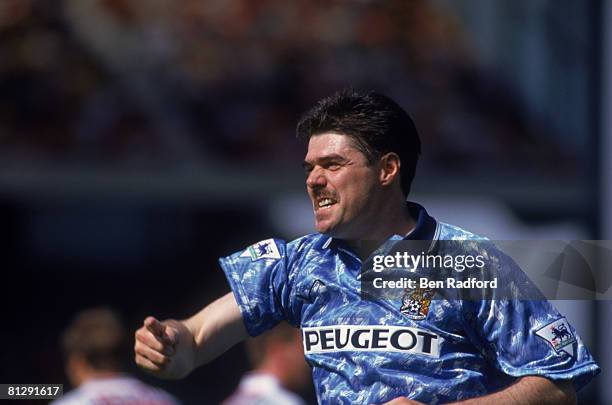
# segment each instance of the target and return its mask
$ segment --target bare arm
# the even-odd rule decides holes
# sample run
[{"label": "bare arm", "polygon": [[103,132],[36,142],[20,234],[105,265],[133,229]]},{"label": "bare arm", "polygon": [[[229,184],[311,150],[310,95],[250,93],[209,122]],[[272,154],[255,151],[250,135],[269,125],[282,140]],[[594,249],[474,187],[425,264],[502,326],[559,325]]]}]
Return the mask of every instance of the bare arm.
[{"label": "bare arm", "polygon": [[144,370],[159,377],[174,379],[184,377],[197,367],[209,362],[235,344],[245,339],[248,335],[244,326],[239,308],[232,293],[230,292],[207,306],[199,312],[188,319],[180,321],[171,319],[161,322],[152,317],[147,317],[142,327],[135,332],[135,360],[138,366]]},{"label": "bare arm", "polygon": [[553,405],[576,404],[575,390],[571,381],[562,381],[554,382],[546,378],[535,376],[528,376],[522,378],[514,384],[502,390],[492,394],[455,403],[463,405],[473,405],[486,404],[494,402],[499,405],[506,404],[525,404],[544,405],[549,404]]},{"label": "bare arm", "polygon": [[[452,403],[459,405],[481,405],[494,403],[498,405],[522,404],[529,405],[544,405],[548,404],[555,405],[576,404],[576,398],[574,389],[571,381],[564,381],[554,382],[543,377],[531,376],[527,376],[522,378],[514,384],[500,391],[484,396]],[[387,405],[418,404],[419,402],[413,401],[406,398],[397,398],[387,403]]]}]

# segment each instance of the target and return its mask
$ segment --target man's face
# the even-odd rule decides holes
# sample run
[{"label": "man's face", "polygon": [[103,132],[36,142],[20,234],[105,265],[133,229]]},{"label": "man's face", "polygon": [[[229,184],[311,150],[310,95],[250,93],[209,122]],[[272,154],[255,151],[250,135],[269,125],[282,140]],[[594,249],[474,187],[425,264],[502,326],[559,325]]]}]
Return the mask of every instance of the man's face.
[{"label": "man's face", "polygon": [[369,225],[375,218],[374,202],[378,193],[377,182],[378,173],[375,165],[369,165],[366,156],[355,147],[349,136],[329,132],[312,136],[309,142],[307,154],[304,161],[304,167],[308,176],[306,182],[308,193],[312,201],[317,231],[340,239],[355,239],[366,238]]}]

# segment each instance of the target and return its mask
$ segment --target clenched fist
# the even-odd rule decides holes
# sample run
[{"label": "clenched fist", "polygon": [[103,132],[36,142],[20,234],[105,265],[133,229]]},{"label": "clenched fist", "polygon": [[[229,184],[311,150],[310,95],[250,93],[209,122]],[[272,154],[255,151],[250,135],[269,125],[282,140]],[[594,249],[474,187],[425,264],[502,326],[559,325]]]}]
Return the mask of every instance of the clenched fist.
[{"label": "clenched fist", "polygon": [[194,366],[193,336],[188,328],[179,321],[171,320],[161,322],[153,317],[147,317],[142,327],[135,332],[135,361],[138,366],[145,371],[162,378],[175,379],[184,377],[191,372]]}]

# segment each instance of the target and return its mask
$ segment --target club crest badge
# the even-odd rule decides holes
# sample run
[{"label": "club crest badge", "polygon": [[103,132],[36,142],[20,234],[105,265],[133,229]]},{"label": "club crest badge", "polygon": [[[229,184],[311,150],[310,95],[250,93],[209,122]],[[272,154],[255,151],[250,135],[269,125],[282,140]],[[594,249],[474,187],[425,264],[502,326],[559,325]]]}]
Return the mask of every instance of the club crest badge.
[{"label": "club crest badge", "polygon": [[411,319],[416,320],[421,320],[426,318],[430,307],[431,301],[436,291],[432,289],[417,288],[412,290],[407,289],[402,298],[402,305],[399,311]]},{"label": "club crest badge", "polygon": [[280,253],[274,239],[267,239],[254,244],[248,247],[239,257],[250,257],[252,261],[269,258],[272,259],[280,259]]},{"label": "club crest badge", "polygon": [[568,323],[565,318],[561,318],[553,322],[536,331],[536,334],[548,342],[558,354],[561,350],[572,356],[574,355],[572,345],[576,342],[576,338],[571,331]]}]

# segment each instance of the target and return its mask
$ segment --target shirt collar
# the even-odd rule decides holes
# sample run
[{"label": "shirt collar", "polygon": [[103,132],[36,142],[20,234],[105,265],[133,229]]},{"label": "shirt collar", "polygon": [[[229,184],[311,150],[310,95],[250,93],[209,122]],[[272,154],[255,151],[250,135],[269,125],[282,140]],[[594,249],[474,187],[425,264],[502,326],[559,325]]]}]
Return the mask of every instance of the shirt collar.
[{"label": "shirt collar", "polygon": [[411,202],[407,202],[410,211],[413,218],[416,218],[416,224],[412,231],[407,234],[403,239],[406,240],[422,240],[433,241],[434,239],[437,227],[437,221],[429,215],[425,208],[419,204]]}]

